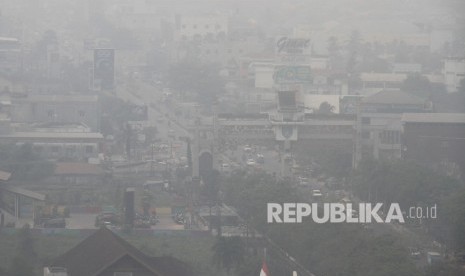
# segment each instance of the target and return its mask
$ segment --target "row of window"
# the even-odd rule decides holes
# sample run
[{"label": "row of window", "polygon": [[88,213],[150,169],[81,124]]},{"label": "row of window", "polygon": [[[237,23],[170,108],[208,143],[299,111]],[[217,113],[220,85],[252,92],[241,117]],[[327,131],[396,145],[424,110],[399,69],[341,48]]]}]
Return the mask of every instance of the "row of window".
[{"label": "row of window", "polygon": [[[183,24],[182,27],[182,29],[186,29],[190,26],[189,25]],[[222,27],[221,25],[217,24],[214,27],[217,29],[221,29]],[[197,24],[193,24],[192,27],[193,29],[197,29],[198,27],[198,25]],[[205,29],[209,29],[210,27],[211,26],[207,24],[204,27]]]},{"label": "row of window", "polygon": [[386,144],[400,144],[400,132],[398,131],[382,131],[379,135],[379,136],[381,143]]},{"label": "row of window", "polygon": [[[219,53],[218,49],[213,50],[207,49],[205,50],[205,54],[209,54],[212,53],[217,54]],[[227,52],[229,54],[231,54],[233,51],[230,49],[228,49]],[[243,49],[239,49],[238,52],[239,53],[243,53]]]},{"label": "row of window", "polygon": [[[62,146],[54,145],[49,147],[51,153],[58,153],[63,148]],[[90,154],[94,152],[94,146],[90,145],[86,145],[88,146],[85,146],[85,153],[86,153]],[[67,146],[66,148],[66,152],[69,153],[73,153],[77,151],[77,150],[76,146]],[[44,151],[44,146],[39,145],[35,145],[34,148],[35,151],[40,152]]]},{"label": "row of window", "polygon": [[[48,117],[51,118],[55,117],[56,115],[55,111],[53,110],[48,110],[47,113]],[[80,110],[79,109],[78,114],[80,117],[84,117],[86,116],[86,112],[82,110]]]}]

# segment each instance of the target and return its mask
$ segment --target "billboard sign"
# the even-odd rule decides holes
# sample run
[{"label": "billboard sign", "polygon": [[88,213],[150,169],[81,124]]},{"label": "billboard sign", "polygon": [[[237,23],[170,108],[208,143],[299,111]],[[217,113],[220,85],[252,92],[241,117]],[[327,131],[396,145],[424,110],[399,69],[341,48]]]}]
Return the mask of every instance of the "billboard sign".
[{"label": "billboard sign", "polygon": [[277,39],[276,44],[276,50],[277,54],[287,54],[294,55],[298,54],[303,55],[301,54],[306,54],[307,49],[310,47],[310,39],[302,38],[297,38],[281,37]]},{"label": "billboard sign", "polygon": [[275,84],[290,84],[305,83],[309,83],[312,81],[311,70],[310,66],[299,65],[297,66],[280,66],[276,67],[273,77]]}]

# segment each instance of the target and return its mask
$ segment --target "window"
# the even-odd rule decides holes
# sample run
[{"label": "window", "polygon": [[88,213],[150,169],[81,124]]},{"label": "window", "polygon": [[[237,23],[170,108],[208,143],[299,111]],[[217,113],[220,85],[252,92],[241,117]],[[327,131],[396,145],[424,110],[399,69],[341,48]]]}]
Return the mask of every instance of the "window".
[{"label": "window", "polygon": [[59,152],[59,146],[52,146],[51,149],[52,153],[56,153]]},{"label": "window", "polygon": [[48,110],[48,112],[47,113],[49,118],[53,118],[55,113],[54,110]]},{"label": "window", "polygon": [[193,28],[196,29],[197,27],[196,23],[195,25],[194,23]]},{"label": "window", "polygon": [[93,146],[86,146],[85,150],[87,154],[88,153],[93,153]]},{"label": "window", "polygon": [[371,121],[369,117],[362,117],[361,122],[363,124],[370,124]]},{"label": "window", "polygon": [[78,113],[80,117],[85,117],[85,111],[81,110],[79,110]]},{"label": "window", "polygon": [[205,29],[209,29],[209,25],[205,25]]},{"label": "window", "polygon": [[182,29],[186,29],[186,25],[184,23],[182,26]]}]

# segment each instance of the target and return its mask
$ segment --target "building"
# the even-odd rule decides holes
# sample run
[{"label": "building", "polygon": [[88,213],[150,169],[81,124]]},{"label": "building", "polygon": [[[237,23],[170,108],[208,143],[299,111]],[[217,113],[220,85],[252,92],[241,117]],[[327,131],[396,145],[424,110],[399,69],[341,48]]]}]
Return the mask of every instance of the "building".
[{"label": "building", "polygon": [[83,163],[59,162],[56,163],[54,173],[50,182],[58,182],[64,185],[74,186],[79,185],[85,185],[89,184],[93,185],[102,183],[105,172],[99,165],[95,164]]},{"label": "building", "polygon": [[[393,90],[395,89],[400,90],[404,82],[408,78],[409,74],[414,74],[416,69],[415,69],[412,66],[411,70],[415,70],[408,74],[404,72],[405,73],[361,73],[360,77],[362,82],[362,91],[363,95],[372,95],[384,89],[388,89]],[[444,84],[444,76],[437,74],[439,75],[422,75],[425,77],[432,83],[440,84]],[[400,71],[405,70],[407,65],[402,66],[398,65],[394,70]]]},{"label": "building", "polygon": [[0,37],[0,72],[5,74],[9,74],[17,72],[21,69],[21,48],[19,40],[16,38],[4,37]]},{"label": "building", "polygon": [[459,87],[460,89],[461,82],[465,77],[465,56],[460,58],[448,58],[444,60],[443,71],[444,81],[446,88],[449,93],[458,91]]},{"label": "building", "polygon": [[465,171],[465,114],[461,113],[407,113],[402,115],[403,133],[403,155],[405,159],[414,160],[422,164],[443,168],[450,174],[455,175],[459,174],[464,175]]},{"label": "building", "polygon": [[41,155],[42,157],[54,160],[60,159],[88,161],[89,158],[97,158],[103,147],[103,134],[92,132],[63,132],[49,131],[45,132],[37,131],[20,132],[13,132],[6,134],[0,134],[0,143],[11,144],[32,144],[35,151]]},{"label": "building", "polygon": [[423,113],[432,111],[432,105],[429,101],[407,93],[395,90],[383,90],[383,91],[362,99],[360,105],[357,117],[357,136],[355,149],[356,151],[355,160],[359,160],[363,156],[371,156],[375,158],[401,158],[402,150],[401,136],[402,130],[402,114],[407,112],[411,113],[416,112]]},{"label": "building", "polygon": [[100,131],[100,109],[98,100],[98,96],[92,95],[47,95],[33,94],[26,97],[16,98],[12,98],[11,119],[11,123],[41,123],[45,122],[64,123],[82,123],[89,127],[92,131]]},{"label": "building", "polygon": [[177,16],[175,20],[176,20],[176,29],[177,29],[175,37],[179,40],[183,41],[195,39],[203,39],[207,37],[210,37],[214,39],[223,39],[227,37],[228,31],[228,17],[220,15],[205,15],[203,16]]},{"label": "building", "polygon": [[193,275],[192,270],[187,264],[173,257],[166,256],[160,257],[152,257],[145,254],[107,228],[103,227],[98,230],[74,247],[51,262],[49,266],[44,268],[44,276],[52,275],[48,271],[59,271],[67,276],[127,276],[188,276]]}]

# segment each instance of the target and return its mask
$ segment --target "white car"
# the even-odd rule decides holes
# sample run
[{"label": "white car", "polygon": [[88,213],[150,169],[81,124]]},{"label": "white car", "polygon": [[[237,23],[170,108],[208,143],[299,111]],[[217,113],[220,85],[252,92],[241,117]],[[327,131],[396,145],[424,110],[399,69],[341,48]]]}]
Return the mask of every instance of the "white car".
[{"label": "white car", "polygon": [[255,160],[251,159],[248,159],[246,162],[247,165],[252,166],[256,164]]},{"label": "white car", "polygon": [[315,197],[322,197],[322,194],[320,190],[317,189],[312,191],[312,196]]}]

